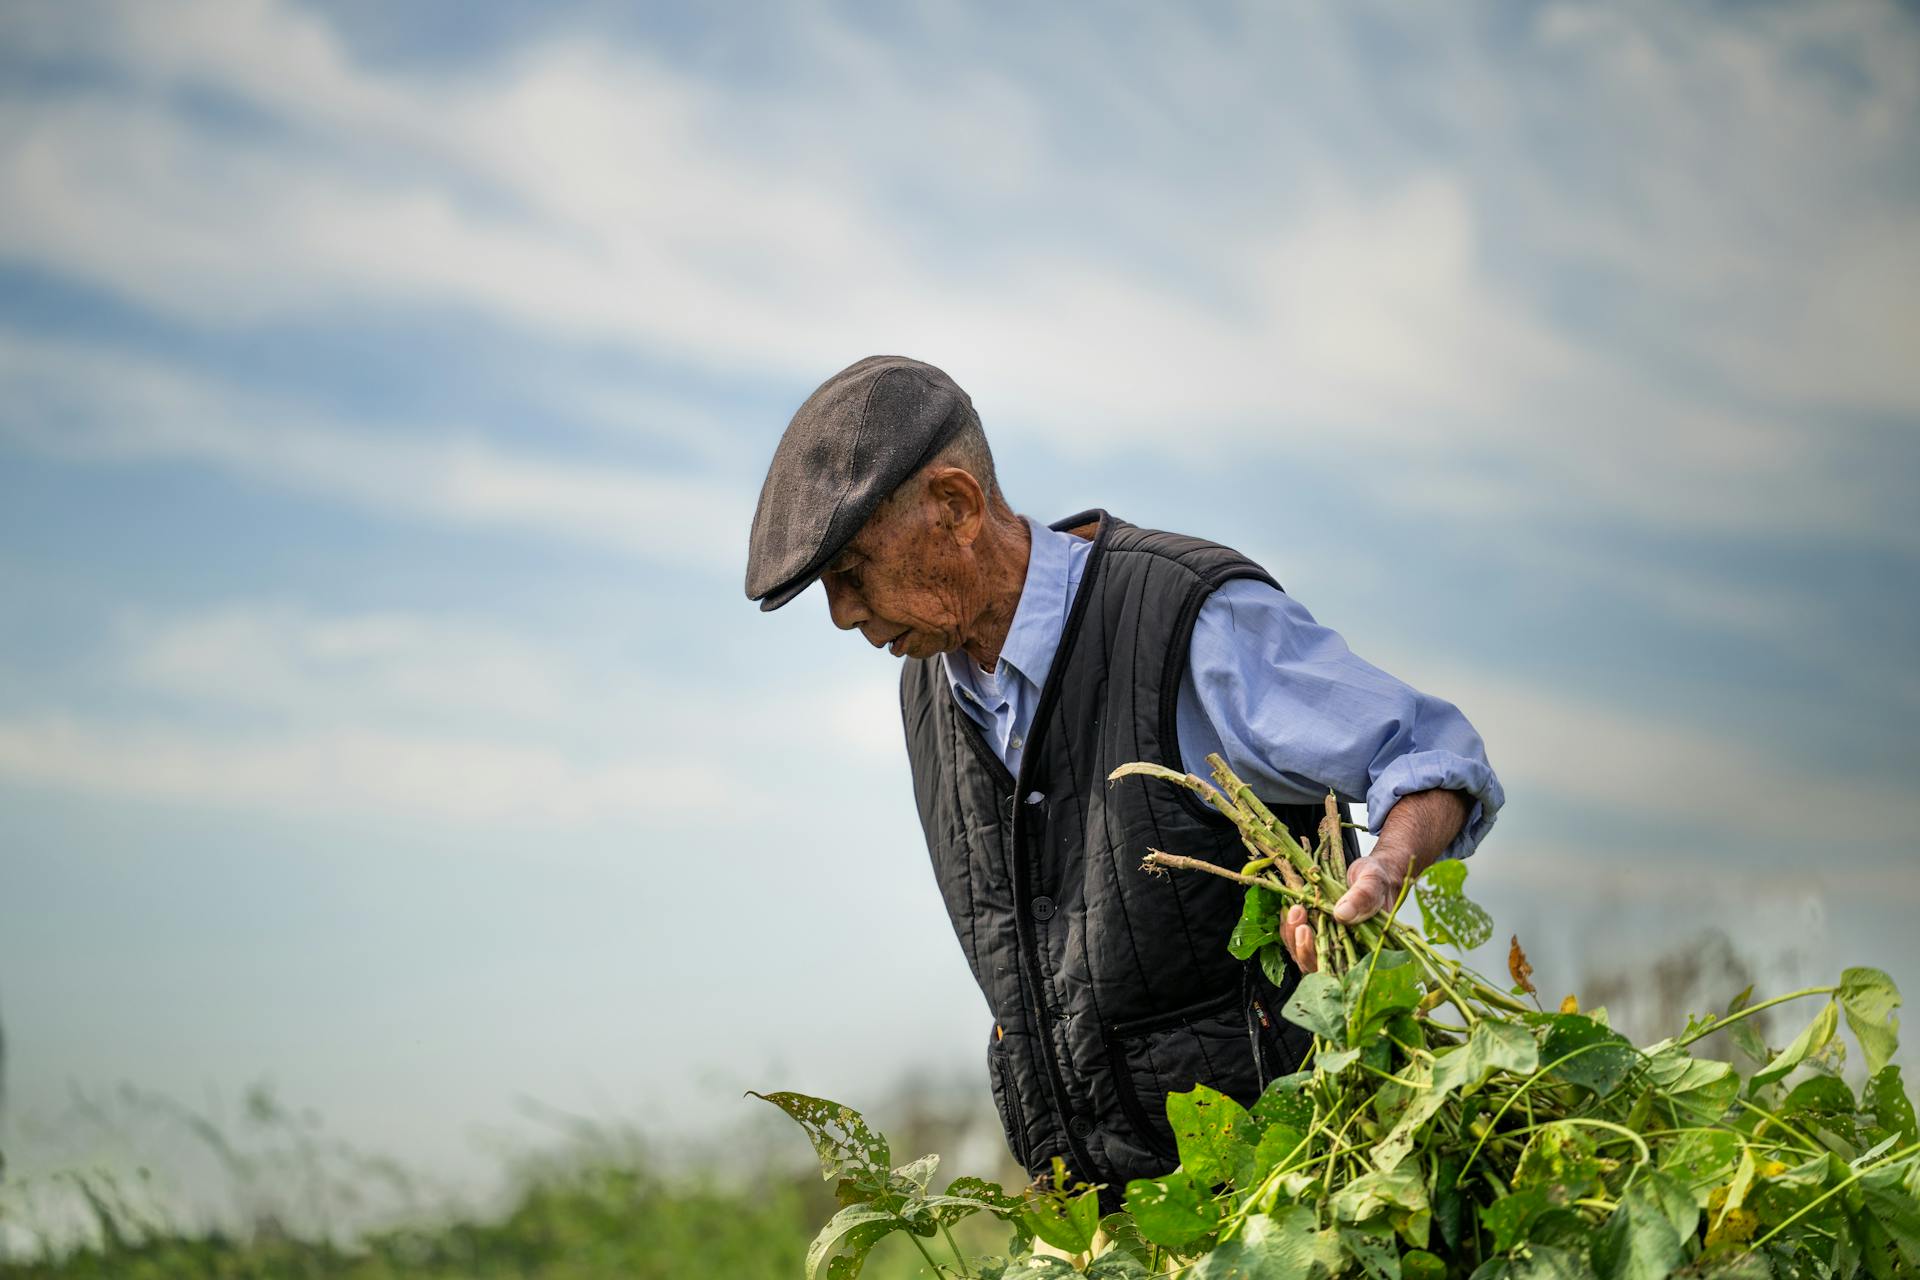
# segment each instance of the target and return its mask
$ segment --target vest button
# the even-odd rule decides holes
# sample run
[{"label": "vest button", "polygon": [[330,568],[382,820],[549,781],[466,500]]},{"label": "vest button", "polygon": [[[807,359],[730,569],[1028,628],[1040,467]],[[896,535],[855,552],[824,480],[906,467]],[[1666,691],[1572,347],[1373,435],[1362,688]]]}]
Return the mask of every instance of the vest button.
[{"label": "vest button", "polygon": [[1041,896],[1032,900],[1030,904],[1030,911],[1035,918],[1041,921],[1046,921],[1052,918],[1056,910],[1056,904],[1052,898],[1045,896]]},{"label": "vest button", "polygon": [[1075,1138],[1084,1139],[1092,1132],[1094,1125],[1090,1117],[1084,1114],[1075,1114],[1069,1119],[1068,1126],[1069,1131]]}]

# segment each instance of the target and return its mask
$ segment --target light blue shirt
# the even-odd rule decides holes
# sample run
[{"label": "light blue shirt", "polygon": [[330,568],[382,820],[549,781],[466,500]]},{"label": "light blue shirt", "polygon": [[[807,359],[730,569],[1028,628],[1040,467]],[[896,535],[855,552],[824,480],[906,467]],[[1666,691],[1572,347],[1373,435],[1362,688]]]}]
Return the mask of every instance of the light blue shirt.
[{"label": "light blue shirt", "polygon": [[[1207,778],[1206,756],[1217,751],[1262,797],[1278,802],[1319,803],[1330,788],[1345,803],[1365,797],[1368,828],[1377,834],[1393,805],[1403,795],[1434,788],[1460,790],[1474,798],[1466,824],[1443,856],[1469,857],[1492,826],[1505,797],[1476,731],[1453,704],[1418,691],[1354,655],[1336,632],[1317,623],[1299,601],[1255,579],[1234,579],[1215,590],[1200,609],[1175,707],[1183,768]],[[1022,594],[994,671],[986,672],[959,651],[942,655],[954,697],[1016,777],[1027,735],[1093,543],[1028,519],[1033,544]]]}]

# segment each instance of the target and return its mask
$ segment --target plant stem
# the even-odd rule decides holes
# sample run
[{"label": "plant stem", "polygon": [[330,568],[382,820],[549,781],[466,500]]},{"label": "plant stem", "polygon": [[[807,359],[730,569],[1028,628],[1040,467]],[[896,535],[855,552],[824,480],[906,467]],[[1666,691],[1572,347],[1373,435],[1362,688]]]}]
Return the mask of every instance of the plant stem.
[{"label": "plant stem", "polygon": [[1750,1248],[1756,1251],[1793,1223],[1829,1198],[1845,1190],[1866,1175],[1888,1165],[1920,1153],[1920,1142],[1882,1158],[1863,1168],[1853,1170],[1850,1176],[1811,1201],[1782,1221],[1765,1235],[1752,1242]]},{"label": "plant stem", "polygon": [[926,1260],[936,1280],[945,1273],[936,1261],[917,1235],[910,1231],[904,1232]]},{"label": "plant stem", "polygon": [[1675,1047],[1682,1047],[1725,1028],[1755,1013],[1791,1001],[1813,995],[1835,996],[1839,989],[1836,985],[1810,988],[1765,1000],[1745,1007],[1723,1018],[1698,1029],[1693,1033],[1677,1039],[1673,1042]]},{"label": "plant stem", "polygon": [[1143,862],[1148,865],[1204,872],[1251,887],[1267,890],[1288,898],[1305,903],[1315,901],[1311,895],[1267,879],[1242,874],[1199,859],[1150,849]]},{"label": "plant stem", "polygon": [[950,1249],[953,1253],[962,1275],[971,1278],[972,1273],[961,1251],[951,1234],[950,1226],[943,1220],[940,1225],[942,1233]]}]

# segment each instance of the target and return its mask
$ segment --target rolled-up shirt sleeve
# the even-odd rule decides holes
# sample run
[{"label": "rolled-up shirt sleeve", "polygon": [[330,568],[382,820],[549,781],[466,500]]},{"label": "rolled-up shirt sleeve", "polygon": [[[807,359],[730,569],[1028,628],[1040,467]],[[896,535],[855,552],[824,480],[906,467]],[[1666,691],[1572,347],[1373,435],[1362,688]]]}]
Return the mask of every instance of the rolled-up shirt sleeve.
[{"label": "rolled-up shirt sleeve", "polygon": [[1368,828],[1377,834],[1399,797],[1428,789],[1461,790],[1473,799],[1465,825],[1442,856],[1464,859],[1485,839],[1505,799],[1476,730],[1454,704],[1421,692],[1356,656],[1338,633],[1317,623],[1300,602],[1256,579],[1235,579],[1215,590],[1197,615],[1188,665],[1178,695],[1175,714],[1183,766],[1207,777],[1206,755],[1217,751],[1258,792],[1280,802],[1313,803],[1331,789],[1342,802],[1365,801]]}]

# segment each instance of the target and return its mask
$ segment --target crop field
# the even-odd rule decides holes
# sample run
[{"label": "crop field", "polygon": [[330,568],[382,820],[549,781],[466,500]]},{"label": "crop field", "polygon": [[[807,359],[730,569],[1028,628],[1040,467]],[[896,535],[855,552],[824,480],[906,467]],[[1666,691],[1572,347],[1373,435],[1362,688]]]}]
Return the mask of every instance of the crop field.
[{"label": "crop field", "polygon": [[[1489,978],[1456,957],[1494,938],[1494,921],[1466,895],[1464,863],[1440,863],[1417,883],[1410,912],[1342,926],[1329,911],[1344,886],[1341,817],[1331,798],[1315,843],[1300,843],[1216,757],[1212,782],[1141,764],[1116,771],[1120,785],[1187,786],[1239,827],[1250,859],[1238,869],[1151,850],[1147,873],[1221,876],[1245,886],[1243,913],[1227,945],[1234,957],[1283,977],[1280,919],[1292,904],[1307,908],[1320,940],[1321,968],[1301,979],[1282,1015],[1314,1036],[1303,1066],[1242,1102],[1200,1084],[1167,1097],[1165,1119],[1180,1165],[1162,1176],[1131,1181],[1114,1213],[1057,1158],[1050,1179],[938,1177],[951,1130],[921,1128],[896,1147],[851,1106],[791,1091],[755,1094],[801,1127],[821,1175],[790,1163],[805,1151],[797,1137],[743,1173],[666,1172],[641,1144],[589,1132],[516,1168],[511,1197],[493,1213],[421,1215],[399,1227],[331,1232],[308,1211],[328,1197],[352,1198],[354,1171],[297,1131],[271,1162],[248,1156],[202,1121],[188,1124],[242,1187],[270,1164],[308,1184],[300,1213],[256,1203],[242,1232],[191,1230],[116,1179],[75,1174],[67,1178],[68,1230],[43,1233],[28,1200],[0,1196],[0,1224],[15,1242],[0,1277],[714,1277],[903,1280],[907,1277],[1261,1280],[1633,1280],[1718,1276],[1730,1280],[1920,1276],[1920,1126],[1895,1057],[1901,994],[1887,973],[1854,966],[1821,985],[1784,993],[1741,992],[1723,1009],[1697,1011],[1663,1038],[1640,1045],[1614,1029],[1605,1010],[1539,991],[1521,939],[1509,941],[1505,975]],[[288,1119],[266,1100],[255,1119]],[[1759,1027],[1794,1028],[1774,1045]]]},{"label": "crop field", "polygon": [[[1888,1277],[1920,1275],[1920,1129],[1894,1057],[1900,994],[1886,973],[1849,967],[1831,984],[1758,999],[1749,991],[1651,1045],[1635,1045],[1571,995],[1547,1008],[1517,935],[1509,945],[1505,981],[1485,978],[1446,952],[1490,941],[1493,921],[1464,894],[1465,865],[1441,863],[1418,886],[1419,930],[1390,918],[1342,926],[1329,912],[1345,887],[1341,813],[1330,795],[1314,847],[1302,845],[1216,755],[1212,783],[1153,765],[1125,765],[1113,775],[1190,788],[1238,826],[1251,859],[1239,871],[1156,849],[1145,860],[1153,873],[1222,875],[1247,887],[1229,951],[1281,978],[1280,920],[1290,905],[1304,906],[1317,929],[1323,962],[1300,981],[1282,1015],[1315,1037],[1303,1069],[1274,1081],[1248,1106],[1203,1085],[1168,1096],[1165,1115],[1180,1157],[1177,1170],[1127,1184],[1123,1209],[1103,1216],[1095,1188],[1078,1183],[1057,1156],[1051,1178],[1019,1192],[962,1177],[934,1191],[935,1155],[895,1165],[889,1144],[848,1107],[791,1092],[765,1096],[805,1129],[842,1206],[808,1249],[807,1276],[851,1280],[878,1241],[903,1233],[917,1244],[929,1272],[970,1278],[1191,1276],[1192,1280],[1663,1280],[1667,1277]],[[970,1258],[952,1228],[974,1219],[1000,1220],[1011,1232],[1003,1255]],[[1753,1028],[1755,1015],[1788,1004],[1812,1011],[1785,1046],[1768,1046]],[[1746,1067],[1692,1052],[1708,1036],[1725,1036]],[[1847,1082],[1843,1020],[1858,1054],[1858,1089]]]}]

